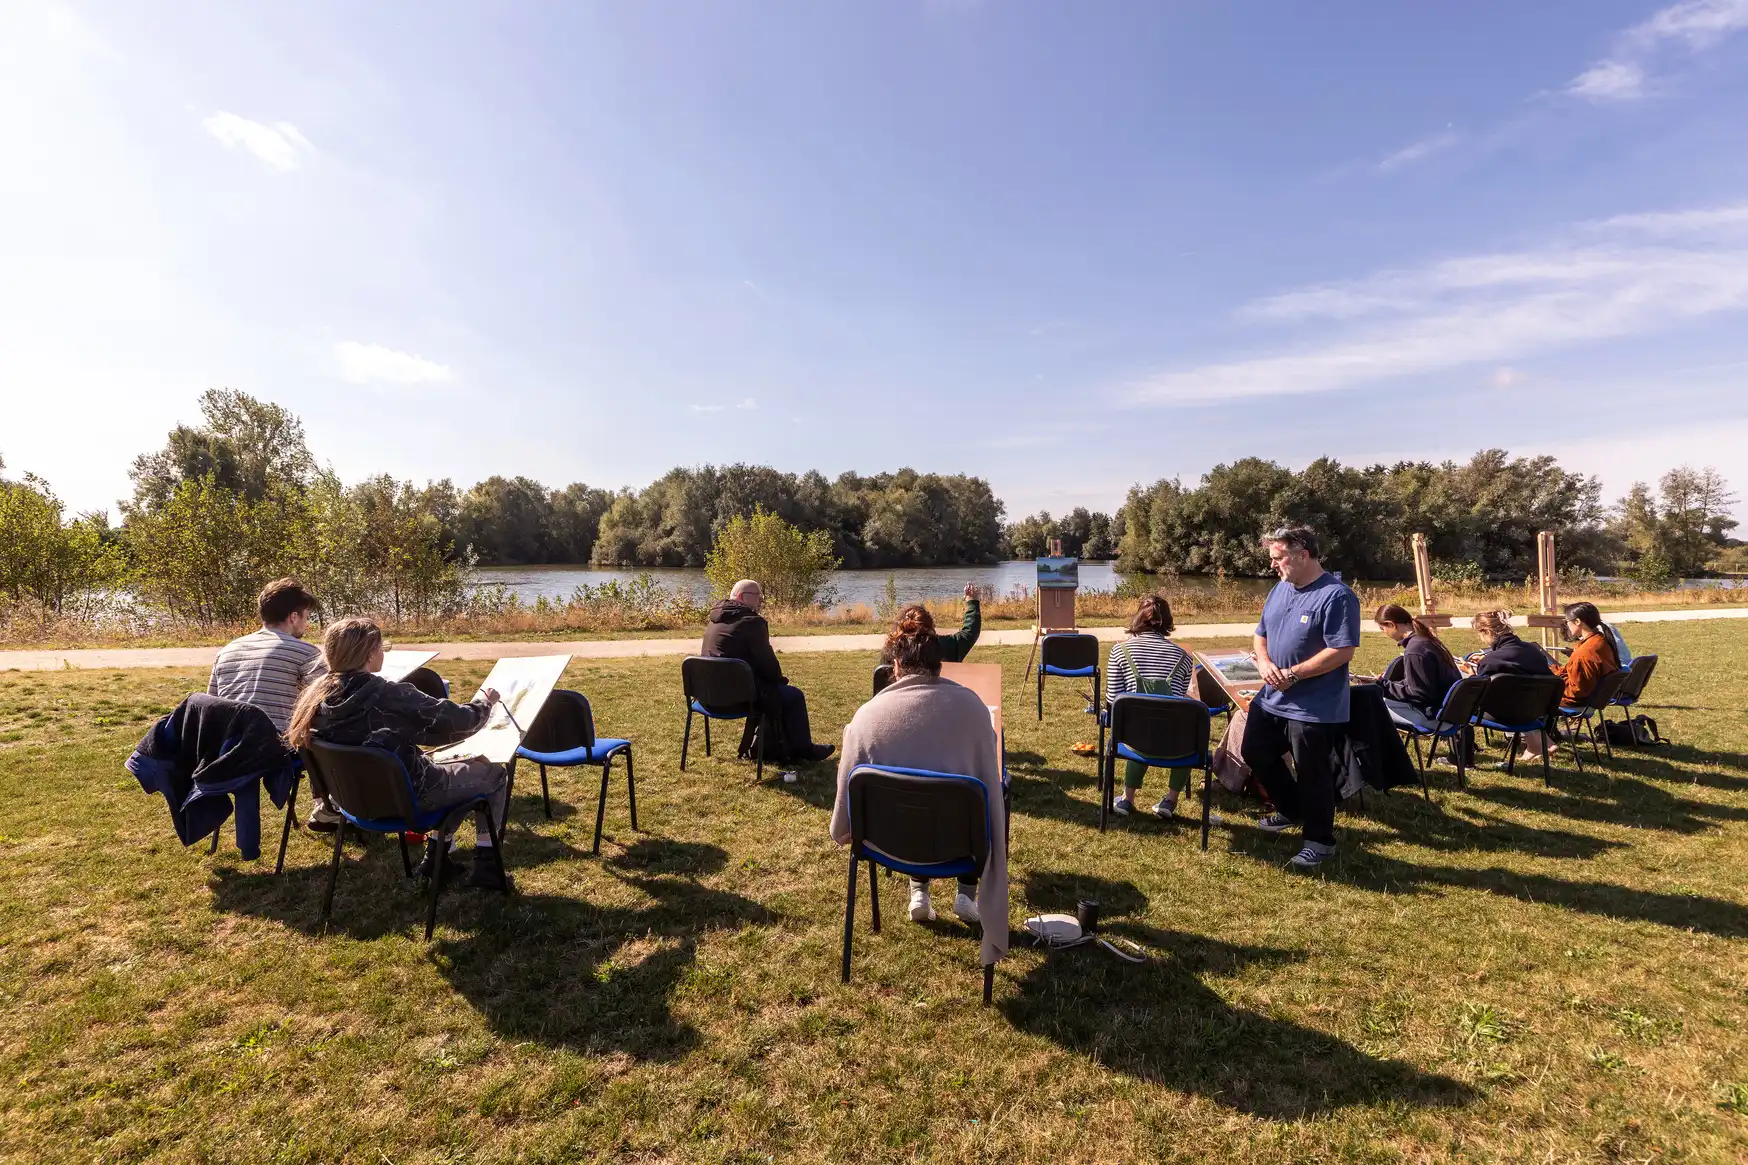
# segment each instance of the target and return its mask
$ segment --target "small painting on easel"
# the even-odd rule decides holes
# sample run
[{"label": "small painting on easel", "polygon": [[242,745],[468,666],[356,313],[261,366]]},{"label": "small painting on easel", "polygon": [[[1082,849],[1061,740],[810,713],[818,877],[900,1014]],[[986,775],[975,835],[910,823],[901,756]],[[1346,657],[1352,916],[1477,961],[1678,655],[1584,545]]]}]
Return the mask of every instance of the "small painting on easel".
[{"label": "small painting on easel", "polygon": [[1078,557],[1047,556],[1036,559],[1037,573],[1037,584],[1040,589],[1078,589]]}]

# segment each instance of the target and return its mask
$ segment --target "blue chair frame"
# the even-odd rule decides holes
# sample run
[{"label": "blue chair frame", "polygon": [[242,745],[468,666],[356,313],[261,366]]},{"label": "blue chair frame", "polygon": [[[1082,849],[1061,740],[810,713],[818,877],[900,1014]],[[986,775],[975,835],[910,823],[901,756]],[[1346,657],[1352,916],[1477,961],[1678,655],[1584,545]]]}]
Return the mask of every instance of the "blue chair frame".
[{"label": "blue chair frame", "polygon": [[[1484,676],[1463,677],[1448,690],[1430,732],[1400,721],[1393,721],[1399,733],[1412,742],[1425,797],[1431,800],[1426,774],[1428,768],[1436,760],[1439,743],[1450,741],[1473,728],[1491,678]],[[1450,749],[1457,768],[1458,788],[1466,788],[1467,749],[1451,744]],[[1429,736],[1433,739],[1426,754],[1422,758],[1421,739]]]},{"label": "blue chair frame", "polygon": [[[1100,671],[1098,661],[1099,642],[1094,635],[1074,632],[1045,634],[1040,642],[1038,665],[1036,669],[1037,697],[1037,719],[1043,721],[1043,703],[1044,681],[1047,675],[1069,678],[1092,678],[1092,704],[1094,709],[1100,708]],[[1076,660],[1065,666],[1051,662],[1052,656],[1064,652],[1077,653],[1086,652],[1090,654],[1091,664],[1084,664]]]},{"label": "blue chair frame", "polygon": [[1577,705],[1562,705],[1559,710],[1559,723],[1572,733],[1567,737],[1581,773],[1582,765],[1575,729],[1582,724],[1593,751],[1593,759],[1600,762],[1602,753],[1598,746],[1598,736],[1609,758],[1613,760],[1612,745],[1607,741],[1606,732],[1599,731],[1599,722],[1629,676],[1629,670],[1621,669],[1606,675],[1599,679],[1589,698]]},{"label": "blue chair frame", "polygon": [[[443,839],[470,811],[485,810],[495,854],[502,868],[503,825],[491,821],[490,797],[482,795],[427,811],[418,809],[412,781],[400,759],[391,751],[363,746],[338,745],[314,740],[300,752],[306,769],[319,776],[329,799],[343,819],[335,831],[329,878],[320,913],[320,923],[324,933],[330,917],[346,832],[351,827],[363,833],[398,834],[404,872],[413,875],[405,837],[407,832],[437,833],[436,856],[425,928],[426,942],[433,936],[437,903],[441,892],[447,852]],[[375,770],[361,774],[348,773],[347,765]],[[344,798],[353,800],[356,812],[346,809]],[[504,878],[506,894],[511,884],[506,871]]]},{"label": "blue chair frame", "polygon": [[[851,955],[859,863],[867,861],[869,869],[872,932],[879,934],[881,929],[876,870],[877,865],[921,880],[981,874],[988,861],[988,848],[994,839],[989,790],[981,780],[968,775],[863,763],[852,770],[846,782],[852,836],[850,848],[841,976],[842,983],[850,981]],[[972,853],[960,858],[927,862],[910,861],[868,843],[864,832],[866,823],[856,811],[857,802],[867,796],[866,782],[870,776],[907,778],[920,782],[936,781],[950,782],[953,789],[970,789],[983,812],[982,855],[976,852],[978,839],[972,836]],[[992,1001],[994,965],[983,965],[983,1002],[987,1005]]]},{"label": "blue chair frame", "polygon": [[721,657],[692,656],[682,660],[682,686],[687,708],[679,770],[685,771],[694,715],[704,717],[705,756],[711,757],[710,724],[712,720],[744,720],[759,716],[760,722],[756,735],[756,781],[761,780],[770,719],[759,711],[756,679],[746,661]]},{"label": "blue chair frame", "polygon": [[[592,854],[599,855],[610,774],[614,757],[624,755],[632,831],[638,830],[632,745],[627,739],[596,737],[591,707],[586,697],[575,691],[555,689],[515,755],[538,764],[542,785],[543,808],[548,819],[552,817],[547,769],[592,766],[601,767],[601,778]],[[528,747],[530,738],[540,747]]]},{"label": "blue chair frame", "polygon": [[[1106,715],[1099,716],[1099,759],[1100,831],[1105,832],[1113,801],[1117,760],[1133,761],[1151,768],[1199,768],[1203,770],[1201,849],[1208,849],[1211,819],[1212,775],[1212,749],[1211,712],[1205,703],[1198,699],[1157,694],[1127,693],[1113,701]],[[1145,722],[1167,716],[1183,720],[1192,739],[1200,739],[1200,749],[1179,755],[1145,754],[1126,743],[1132,727],[1130,716],[1142,718],[1139,723],[1152,733],[1182,731],[1177,724],[1162,730]],[[1175,746],[1176,740],[1168,737],[1168,744]]]},{"label": "blue chair frame", "polygon": [[[1502,674],[1490,676],[1486,693],[1476,715],[1475,724],[1488,731],[1508,734],[1512,737],[1508,748],[1507,773],[1515,776],[1515,762],[1522,735],[1527,732],[1540,731],[1546,734],[1549,746],[1542,753],[1544,784],[1551,786],[1551,756],[1554,750],[1554,733],[1565,684],[1556,676],[1528,676]],[[1524,719],[1504,718],[1491,712],[1490,705],[1496,700],[1522,691],[1527,705],[1530,693],[1539,692],[1549,693],[1539,714],[1532,709],[1524,712]]]}]

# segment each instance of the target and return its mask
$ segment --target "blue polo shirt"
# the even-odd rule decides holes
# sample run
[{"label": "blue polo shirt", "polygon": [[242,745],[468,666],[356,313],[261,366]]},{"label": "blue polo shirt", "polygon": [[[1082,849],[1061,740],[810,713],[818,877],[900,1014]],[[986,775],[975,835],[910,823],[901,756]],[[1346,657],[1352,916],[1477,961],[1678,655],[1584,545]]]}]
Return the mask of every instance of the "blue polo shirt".
[{"label": "blue polo shirt", "polygon": [[[1354,592],[1327,572],[1301,589],[1283,580],[1274,587],[1267,598],[1255,633],[1266,638],[1268,658],[1279,668],[1288,669],[1307,660],[1325,648],[1358,647],[1361,617],[1358,599]],[[1348,665],[1344,665],[1321,675],[1302,679],[1283,692],[1266,685],[1255,699],[1265,710],[1285,719],[1313,723],[1346,723],[1349,718]]]}]

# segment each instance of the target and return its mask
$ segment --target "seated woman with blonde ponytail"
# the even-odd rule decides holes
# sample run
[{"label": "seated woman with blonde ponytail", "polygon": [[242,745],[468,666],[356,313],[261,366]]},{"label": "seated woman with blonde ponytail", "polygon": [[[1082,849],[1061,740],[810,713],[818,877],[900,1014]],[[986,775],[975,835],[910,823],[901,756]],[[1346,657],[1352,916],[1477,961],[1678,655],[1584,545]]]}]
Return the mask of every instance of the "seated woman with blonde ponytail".
[{"label": "seated woman with blonde ponytail", "polygon": [[[490,814],[500,830],[505,815],[507,779],[504,767],[477,757],[435,764],[419,749],[458,743],[482,727],[500,696],[487,688],[472,703],[460,704],[428,696],[409,684],[390,682],[375,674],[383,665],[384,645],[380,628],[369,618],[346,618],[328,626],[321,646],[328,673],[303,691],[294,709],[286,736],[294,748],[304,748],[312,738],[328,743],[372,747],[395,753],[411,779],[415,800],[421,809],[439,808],[482,795],[490,798]],[[478,814],[472,885],[500,890],[507,883],[501,861],[492,842],[492,825]],[[430,877],[436,864],[437,845],[455,841],[431,836],[417,875]],[[446,871],[458,869],[455,862],[445,862]]]}]

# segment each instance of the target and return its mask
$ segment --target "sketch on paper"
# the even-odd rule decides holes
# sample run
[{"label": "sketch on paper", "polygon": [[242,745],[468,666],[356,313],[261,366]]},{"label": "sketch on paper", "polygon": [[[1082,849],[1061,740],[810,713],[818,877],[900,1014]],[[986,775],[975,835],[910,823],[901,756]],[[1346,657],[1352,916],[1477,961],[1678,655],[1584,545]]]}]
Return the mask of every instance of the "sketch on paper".
[{"label": "sketch on paper", "polygon": [[441,761],[480,756],[497,763],[506,764],[512,759],[524,733],[533,723],[568,665],[569,655],[500,659],[480,687],[493,688],[500,694],[501,702],[492,712],[485,725],[465,740],[434,753],[431,759]]}]

